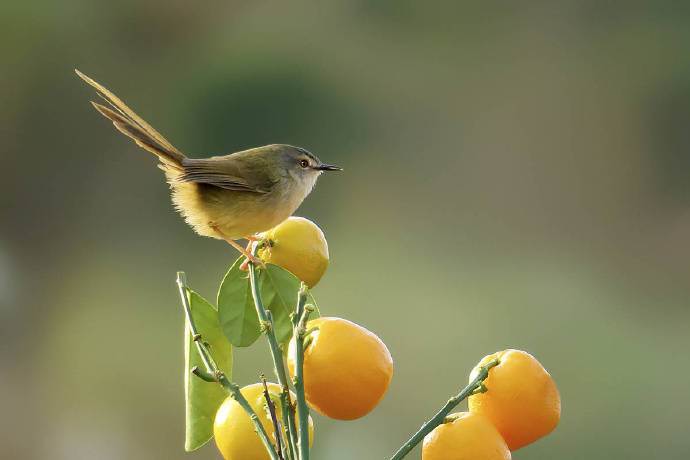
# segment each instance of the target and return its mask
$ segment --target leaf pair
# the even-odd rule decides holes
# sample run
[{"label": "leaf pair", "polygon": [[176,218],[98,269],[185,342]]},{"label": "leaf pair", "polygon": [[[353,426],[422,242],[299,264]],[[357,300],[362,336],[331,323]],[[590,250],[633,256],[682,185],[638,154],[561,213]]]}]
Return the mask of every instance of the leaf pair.
[{"label": "leaf pair", "polygon": [[[252,345],[261,334],[261,330],[247,273],[239,269],[243,258],[239,258],[231,267],[223,279],[218,294],[218,310],[221,328],[232,345],[239,347],[246,347]],[[301,282],[295,275],[277,265],[267,264],[265,268],[257,270],[257,281],[264,307],[272,313],[273,325],[278,342],[284,344],[288,342],[292,335],[292,326],[290,315],[294,311]],[[316,307],[316,303],[310,293],[307,301]]]}]

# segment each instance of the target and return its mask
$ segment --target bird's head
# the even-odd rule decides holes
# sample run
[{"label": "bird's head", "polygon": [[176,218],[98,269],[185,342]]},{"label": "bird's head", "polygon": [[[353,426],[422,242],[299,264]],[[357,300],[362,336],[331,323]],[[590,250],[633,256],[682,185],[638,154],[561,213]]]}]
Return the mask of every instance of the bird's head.
[{"label": "bird's head", "polygon": [[279,144],[273,146],[278,153],[283,167],[288,174],[290,176],[298,182],[302,184],[310,191],[313,187],[318,177],[325,171],[340,171],[343,169],[334,165],[321,162],[316,156],[304,148],[283,144]]}]

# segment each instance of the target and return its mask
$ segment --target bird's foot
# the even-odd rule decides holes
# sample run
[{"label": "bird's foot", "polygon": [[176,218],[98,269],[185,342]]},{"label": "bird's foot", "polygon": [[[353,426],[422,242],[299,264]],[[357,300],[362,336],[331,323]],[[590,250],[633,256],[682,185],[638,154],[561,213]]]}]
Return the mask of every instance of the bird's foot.
[{"label": "bird's foot", "polygon": [[248,271],[248,265],[250,261],[256,266],[261,268],[265,268],[265,263],[261,259],[256,256],[252,255],[252,247],[258,240],[256,239],[244,238],[248,240],[248,243],[244,251],[241,251],[246,258],[240,266],[240,270],[244,271]]},{"label": "bird's foot", "polygon": [[260,258],[256,256],[251,253],[252,246],[254,242],[248,238],[249,242],[246,248],[243,247],[233,239],[227,237],[214,222],[210,222],[209,225],[217,234],[229,244],[236,249],[246,258],[240,267],[240,269],[246,271],[248,267],[248,263],[251,261],[254,265],[265,269],[265,264]]},{"label": "bird's foot", "polygon": [[240,270],[244,271],[248,271],[249,264],[250,260],[255,266],[262,268],[265,268],[266,266],[264,262],[259,258],[254,256],[248,255],[247,254],[245,259],[240,266]]},{"label": "bird's foot", "polygon": [[265,264],[259,257],[252,254],[251,251],[251,242],[246,249],[233,240],[225,240],[235,248],[245,257],[245,261],[241,264],[240,269],[246,271],[248,268],[248,263],[250,262],[257,266],[261,268],[265,268]]}]

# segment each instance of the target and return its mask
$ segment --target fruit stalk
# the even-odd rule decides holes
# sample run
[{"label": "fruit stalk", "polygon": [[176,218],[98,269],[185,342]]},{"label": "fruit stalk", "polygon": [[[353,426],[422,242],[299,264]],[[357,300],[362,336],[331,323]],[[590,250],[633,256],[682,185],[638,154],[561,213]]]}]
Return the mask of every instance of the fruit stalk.
[{"label": "fruit stalk", "polygon": [[[262,300],[257,280],[255,263],[250,260],[248,262],[248,268],[251,291],[258,317],[263,331],[266,335],[268,342],[274,365],[274,372],[282,388],[281,403],[282,412],[288,414],[288,444],[295,445],[297,437],[294,420],[290,420],[292,413],[289,409],[291,405],[289,385],[282,352],[276,337],[271,312],[266,309]],[[252,251],[252,255],[256,257],[261,244],[255,244]]]},{"label": "fruit stalk", "polygon": [[186,280],[186,276],[184,272],[178,272],[176,281],[178,286],[181,300],[190,332],[200,357],[206,369],[205,372],[198,371],[193,373],[198,377],[206,380],[210,377],[225,388],[241,406],[247,413],[255,427],[257,433],[269,454],[272,460],[280,460],[270,441],[267,433],[263,425],[247,400],[241,393],[238,385],[228,379],[224,372],[219,369],[207,347],[206,343],[198,332],[192,314],[188,294],[188,289]]},{"label": "fruit stalk", "polygon": [[299,435],[300,439],[298,444],[300,460],[309,460],[309,439],[308,428],[309,410],[306,401],[304,386],[304,376],[303,372],[304,356],[304,342],[306,334],[306,324],[309,316],[313,309],[309,305],[305,305],[306,299],[306,286],[303,282],[299,292],[296,311],[293,319],[296,350],[295,365],[295,375],[294,384],[296,393],[297,411],[300,426]]},{"label": "fruit stalk", "polygon": [[390,460],[399,460],[406,456],[415,446],[424,439],[424,437],[445,421],[446,418],[457,405],[476,391],[484,392],[486,389],[483,385],[484,380],[488,377],[489,371],[491,368],[499,364],[498,360],[493,360],[480,368],[475,378],[464,388],[456,395],[450,398],[445,405],[414,434],[408,441],[404,443],[396,453],[392,456]]}]

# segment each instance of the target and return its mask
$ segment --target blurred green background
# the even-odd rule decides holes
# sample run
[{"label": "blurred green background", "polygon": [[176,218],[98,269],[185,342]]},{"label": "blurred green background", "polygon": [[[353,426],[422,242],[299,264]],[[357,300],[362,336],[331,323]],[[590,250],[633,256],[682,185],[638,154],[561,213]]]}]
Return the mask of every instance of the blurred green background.
[{"label": "blurred green background", "polygon": [[[175,270],[186,269],[192,286],[210,298],[236,253],[221,242],[196,237],[172,210],[163,178],[153,159],[113,130],[87,103],[94,94],[72,73],[75,66],[112,89],[183,150],[201,157],[279,141],[301,145],[347,170],[324,178],[297,213],[317,221],[328,237],[333,265],[315,292],[324,314],[348,317],[381,335],[394,356],[397,371],[385,400],[370,416],[354,422],[336,422],[317,416],[314,459],[385,459],[466,380],[469,370],[484,355],[510,346],[527,350],[541,360],[559,384],[563,402],[563,422],[551,436],[514,454],[514,459],[679,459],[688,457],[690,301],[690,3],[665,1],[445,2],[383,1],[284,2],[18,1],[0,2],[0,372],[0,459],[218,459],[213,446],[192,454],[183,453],[182,316],[174,283]],[[271,371],[266,347],[261,343],[236,353],[235,379],[244,385]]]}]

